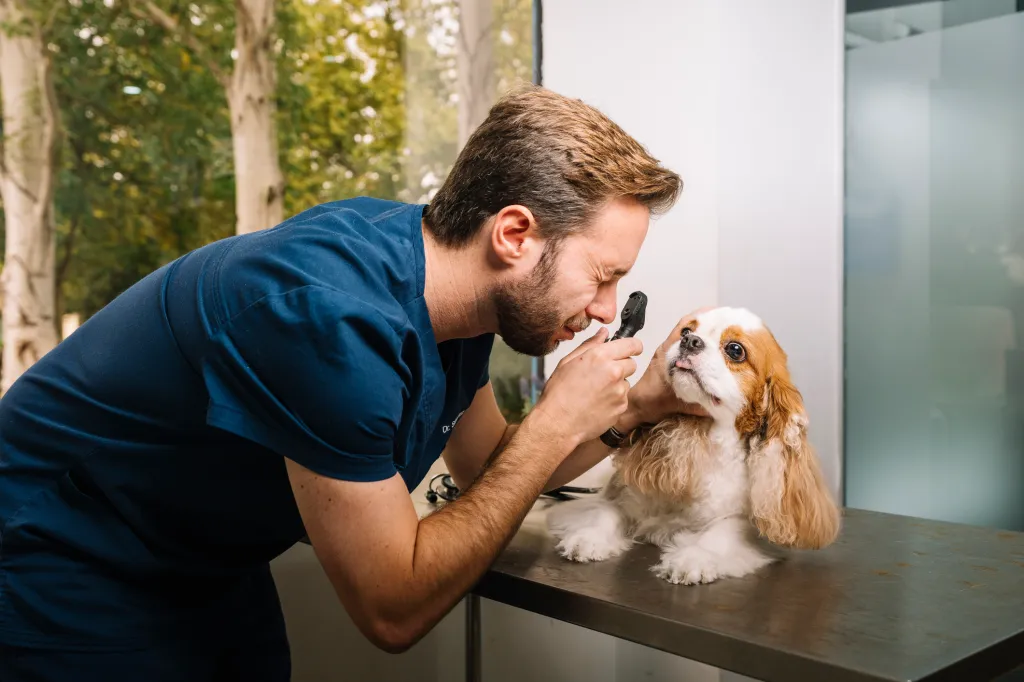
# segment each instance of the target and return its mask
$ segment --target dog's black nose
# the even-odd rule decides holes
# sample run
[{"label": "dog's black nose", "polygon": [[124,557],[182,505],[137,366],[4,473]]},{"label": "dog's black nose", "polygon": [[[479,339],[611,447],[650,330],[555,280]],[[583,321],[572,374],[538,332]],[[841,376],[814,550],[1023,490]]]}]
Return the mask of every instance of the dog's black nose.
[{"label": "dog's black nose", "polygon": [[684,336],[681,341],[680,344],[681,351],[685,354],[691,354],[699,352],[704,349],[705,345],[701,338],[696,335],[691,333]]}]

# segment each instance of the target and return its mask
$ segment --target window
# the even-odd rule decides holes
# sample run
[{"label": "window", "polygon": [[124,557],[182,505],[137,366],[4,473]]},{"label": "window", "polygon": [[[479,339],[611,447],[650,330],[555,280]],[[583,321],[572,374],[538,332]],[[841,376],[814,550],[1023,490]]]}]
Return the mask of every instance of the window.
[{"label": "window", "polygon": [[913,4],[895,1],[861,0],[848,3],[846,65],[845,436],[846,502],[851,506],[1020,530],[1024,528],[1024,83],[1024,14],[1017,0],[954,0]]}]

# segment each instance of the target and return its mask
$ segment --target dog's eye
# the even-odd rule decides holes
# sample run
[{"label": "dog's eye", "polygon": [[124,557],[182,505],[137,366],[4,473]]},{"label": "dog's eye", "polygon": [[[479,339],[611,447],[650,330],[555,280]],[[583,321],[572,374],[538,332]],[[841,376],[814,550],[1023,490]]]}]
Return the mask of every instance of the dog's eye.
[{"label": "dog's eye", "polygon": [[688,336],[692,331],[689,327],[684,327],[681,331],[681,336],[684,337]]},{"label": "dog's eye", "polygon": [[725,347],[725,352],[732,361],[741,362],[746,358],[746,353],[744,347],[738,343],[734,342],[730,342]]}]

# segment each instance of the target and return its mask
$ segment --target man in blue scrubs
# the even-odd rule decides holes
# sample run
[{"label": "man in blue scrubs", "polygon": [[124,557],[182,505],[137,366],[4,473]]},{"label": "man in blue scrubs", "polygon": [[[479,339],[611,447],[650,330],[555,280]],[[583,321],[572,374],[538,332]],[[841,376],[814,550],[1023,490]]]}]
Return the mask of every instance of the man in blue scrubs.
[{"label": "man in blue scrubs", "polygon": [[[368,638],[386,651],[404,651],[449,611],[494,560],[541,492],[576,477],[611,452],[599,437],[614,426],[621,433],[680,409],[654,366],[630,389],[639,339],[607,342],[604,328],[558,365],[533,411],[520,425],[506,425],[495,403],[486,368],[495,332],[519,352],[542,356],[595,320],[610,325],[617,315],[616,284],[636,260],[652,214],[675,202],[681,181],[613,123],[589,106],[531,87],[502,100],[468,143],[442,189],[428,207],[361,198],[314,207],[265,232],[224,239],[184,256],[139,281],[28,370],[0,401],[0,681],[288,680],[288,643],[268,563],[307,534],[344,607]],[[464,495],[425,520],[418,520],[409,493],[441,454]]]}]

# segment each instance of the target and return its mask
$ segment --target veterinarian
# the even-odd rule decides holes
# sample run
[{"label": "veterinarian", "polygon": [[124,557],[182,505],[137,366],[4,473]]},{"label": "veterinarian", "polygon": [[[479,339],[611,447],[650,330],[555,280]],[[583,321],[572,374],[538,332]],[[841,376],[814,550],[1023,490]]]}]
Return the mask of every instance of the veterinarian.
[{"label": "veterinarian", "polygon": [[[633,267],[653,214],[672,206],[681,181],[599,111],[537,87],[502,99],[467,144],[429,207],[362,198],[316,206],[264,232],[224,239],[188,254],[137,282],[24,374],[0,401],[0,681],[40,681],[289,680],[290,664],[285,627],[268,563],[307,534],[344,607],[372,643],[394,653],[410,648],[450,610],[492,563],[542,491],[573,479],[611,452],[599,437],[614,426],[620,433],[684,408],[671,395],[655,363],[629,388],[642,342],[634,338],[607,342],[604,327],[558,364],[535,408],[519,426],[505,424],[489,384],[488,363],[495,333],[517,352],[542,356],[595,321],[611,325],[618,314],[617,281]],[[420,522],[409,494],[441,454],[464,495]]]}]

